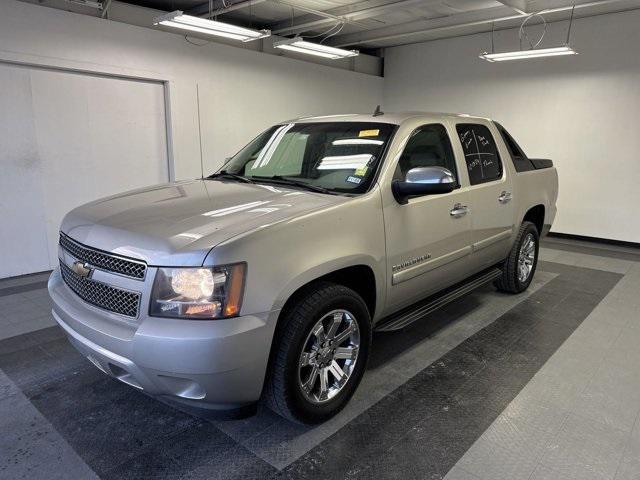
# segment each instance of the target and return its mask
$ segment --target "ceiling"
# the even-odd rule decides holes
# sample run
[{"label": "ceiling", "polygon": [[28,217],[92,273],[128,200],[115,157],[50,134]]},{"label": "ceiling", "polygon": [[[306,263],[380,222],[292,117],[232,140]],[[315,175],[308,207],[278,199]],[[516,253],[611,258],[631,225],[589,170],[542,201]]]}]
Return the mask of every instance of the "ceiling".
[{"label": "ceiling", "polygon": [[575,3],[575,17],[589,16],[640,8],[640,0],[210,0],[120,0],[124,2],[167,11],[182,10],[186,13],[207,17],[211,11],[218,19],[241,25],[271,29],[273,33],[282,36],[302,35],[307,38],[312,37],[329,45],[358,48],[362,50],[375,49],[448,37],[464,35],[519,26],[528,13],[542,12],[547,22],[568,19]]}]

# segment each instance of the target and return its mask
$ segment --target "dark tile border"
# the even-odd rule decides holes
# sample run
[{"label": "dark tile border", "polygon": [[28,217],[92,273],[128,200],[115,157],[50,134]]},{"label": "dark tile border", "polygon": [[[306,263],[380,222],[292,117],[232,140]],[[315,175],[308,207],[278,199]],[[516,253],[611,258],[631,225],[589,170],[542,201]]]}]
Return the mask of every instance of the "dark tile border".
[{"label": "dark tile border", "polygon": [[629,261],[640,262],[640,248],[637,252],[620,250],[608,248],[606,244],[590,246],[583,243],[576,243],[570,240],[564,240],[561,238],[555,238],[547,237],[542,240],[541,246],[552,249],[586,254],[595,256],[625,260]]},{"label": "dark tile border", "polygon": [[623,276],[608,272],[541,262],[544,270],[559,273],[557,277],[491,324],[467,339],[281,472],[277,476],[291,479],[360,478],[402,478],[441,479],[513,399],[533,376]]},{"label": "dark tile border", "polygon": [[640,249],[640,243],[628,241],[611,239],[606,238],[572,234],[555,232],[550,232],[548,236],[557,238],[561,239],[582,241],[586,242],[597,243],[608,245],[620,246],[632,248]]},{"label": "dark tile border", "polygon": [[46,281],[41,281],[22,285],[18,285],[0,288],[0,297],[21,293],[34,290],[46,288],[48,281],[44,280]]}]

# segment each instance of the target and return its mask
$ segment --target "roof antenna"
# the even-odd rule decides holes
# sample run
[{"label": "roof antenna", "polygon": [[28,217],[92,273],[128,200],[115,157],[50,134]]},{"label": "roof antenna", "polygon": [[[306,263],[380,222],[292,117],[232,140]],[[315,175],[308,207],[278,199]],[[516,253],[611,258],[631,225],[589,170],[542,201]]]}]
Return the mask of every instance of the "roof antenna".
[{"label": "roof antenna", "polygon": [[381,109],[380,105],[377,105],[373,114],[373,117],[381,116],[385,114],[384,113]]}]

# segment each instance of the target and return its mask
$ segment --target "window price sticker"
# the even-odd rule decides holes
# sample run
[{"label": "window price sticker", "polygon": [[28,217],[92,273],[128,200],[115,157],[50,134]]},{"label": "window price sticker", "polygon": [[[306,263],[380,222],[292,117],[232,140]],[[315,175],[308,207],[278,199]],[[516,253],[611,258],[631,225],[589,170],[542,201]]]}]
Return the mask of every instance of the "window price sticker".
[{"label": "window price sticker", "polygon": [[368,130],[361,130],[358,135],[360,138],[365,137],[375,137],[379,136],[380,129],[370,129]]}]

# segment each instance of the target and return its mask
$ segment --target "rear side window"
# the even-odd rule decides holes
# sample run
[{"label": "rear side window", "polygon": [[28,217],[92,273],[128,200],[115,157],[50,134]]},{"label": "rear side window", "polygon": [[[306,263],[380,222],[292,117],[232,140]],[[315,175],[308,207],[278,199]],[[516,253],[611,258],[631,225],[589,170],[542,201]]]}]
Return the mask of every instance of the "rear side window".
[{"label": "rear side window", "polygon": [[535,169],[534,165],[531,162],[512,136],[507,131],[501,124],[494,122],[504,141],[511,156],[515,168],[517,172],[529,171]]},{"label": "rear side window", "polygon": [[479,184],[496,180],[502,177],[502,166],[495,142],[489,130],[486,126],[477,124],[457,124],[456,129],[462,146],[469,175],[471,185]]}]

